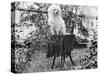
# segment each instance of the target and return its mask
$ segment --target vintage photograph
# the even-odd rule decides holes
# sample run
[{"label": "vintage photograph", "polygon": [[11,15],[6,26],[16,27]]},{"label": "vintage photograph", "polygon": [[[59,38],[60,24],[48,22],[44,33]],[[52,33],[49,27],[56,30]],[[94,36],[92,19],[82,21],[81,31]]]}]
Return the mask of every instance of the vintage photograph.
[{"label": "vintage photograph", "polygon": [[12,2],[11,5],[11,72],[16,73],[24,73],[43,72],[63,71],[78,70],[95,69],[98,67],[97,62],[98,46],[98,7],[94,6],[75,5],[47,3],[26,2],[25,2]]}]

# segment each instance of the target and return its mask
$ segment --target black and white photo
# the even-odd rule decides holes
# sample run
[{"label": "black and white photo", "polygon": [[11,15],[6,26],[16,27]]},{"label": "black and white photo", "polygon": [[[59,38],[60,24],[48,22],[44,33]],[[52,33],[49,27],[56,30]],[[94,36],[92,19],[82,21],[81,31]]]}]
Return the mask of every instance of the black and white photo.
[{"label": "black and white photo", "polygon": [[46,3],[26,2],[12,2],[11,5],[11,71],[15,73],[23,73],[42,72],[62,71],[77,70],[91,69],[95,69],[98,67],[97,63],[98,63],[97,59],[98,49],[98,8],[95,6],[75,5],[62,4]]}]

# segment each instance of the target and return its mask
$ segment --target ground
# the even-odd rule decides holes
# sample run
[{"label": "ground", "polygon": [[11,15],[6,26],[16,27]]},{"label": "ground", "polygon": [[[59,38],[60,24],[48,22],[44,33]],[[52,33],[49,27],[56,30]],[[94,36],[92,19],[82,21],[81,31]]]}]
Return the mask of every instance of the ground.
[{"label": "ground", "polygon": [[[31,64],[31,67],[28,68],[24,71],[27,72],[39,72],[52,71],[56,71],[67,70],[71,70],[71,69],[73,66],[69,58],[70,57],[66,57],[65,61],[66,61],[67,68],[65,69],[63,68],[60,61],[60,57],[57,58],[54,66],[54,69],[52,69],[50,68],[52,64],[53,58],[46,58],[46,51],[40,50],[42,51],[36,51],[33,56]],[[84,48],[82,49],[74,49],[72,52],[72,58],[75,64],[75,66],[79,64],[79,62],[78,62],[80,57],[85,56],[83,55],[87,55],[87,52],[85,52],[89,49],[88,48]]]}]

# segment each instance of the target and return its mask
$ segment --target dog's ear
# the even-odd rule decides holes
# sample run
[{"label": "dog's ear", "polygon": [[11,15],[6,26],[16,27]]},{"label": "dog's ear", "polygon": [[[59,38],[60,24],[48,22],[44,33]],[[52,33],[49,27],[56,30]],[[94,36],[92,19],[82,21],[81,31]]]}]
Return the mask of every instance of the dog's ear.
[{"label": "dog's ear", "polygon": [[66,13],[64,12],[61,13],[62,18],[65,18],[66,17]]},{"label": "dog's ear", "polygon": [[48,10],[51,5],[52,4],[48,4],[47,8],[47,12]]}]

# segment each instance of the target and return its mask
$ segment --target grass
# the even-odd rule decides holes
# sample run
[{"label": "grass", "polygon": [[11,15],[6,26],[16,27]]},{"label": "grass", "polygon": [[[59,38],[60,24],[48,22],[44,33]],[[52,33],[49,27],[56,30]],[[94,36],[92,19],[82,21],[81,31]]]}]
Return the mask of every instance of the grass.
[{"label": "grass", "polygon": [[[32,72],[40,72],[53,71],[58,71],[67,70],[71,70],[73,66],[69,58],[67,56],[65,60],[66,62],[67,67],[65,70],[61,64],[60,57],[57,58],[55,62],[54,69],[51,69],[51,65],[52,65],[53,58],[46,58],[46,51],[41,50],[39,51],[35,51],[35,54],[34,52],[31,64],[31,67],[28,68],[24,71],[29,73]],[[72,58],[76,66],[80,63],[78,61],[79,59],[79,58],[83,56],[89,54],[85,51],[88,51],[88,48],[84,48],[80,49],[74,49],[72,52]]]}]

